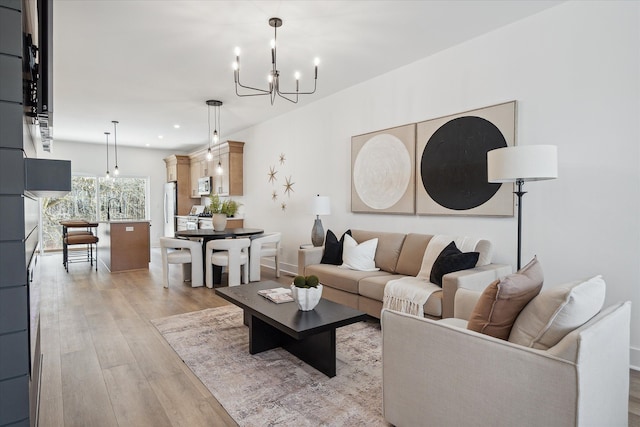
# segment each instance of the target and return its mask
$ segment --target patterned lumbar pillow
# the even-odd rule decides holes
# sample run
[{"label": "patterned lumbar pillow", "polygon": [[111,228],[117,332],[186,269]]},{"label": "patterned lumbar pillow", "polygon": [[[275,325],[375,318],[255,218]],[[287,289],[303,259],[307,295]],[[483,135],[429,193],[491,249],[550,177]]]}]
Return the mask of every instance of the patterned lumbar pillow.
[{"label": "patterned lumbar pillow", "polygon": [[587,322],[600,311],[604,303],[606,290],[606,284],[600,275],[587,279],[573,282],[547,290],[545,289],[528,304],[519,315],[515,322],[509,337],[510,342],[533,348],[546,350],[554,346],[567,334]]},{"label": "patterned lumbar pillow", "polygon": [[517,317],[522,310],[541,290],[543,283],[543,273],[539,261],[535,258],[516,273],[495,281],[484,290],[472,312],[468,324],[468,329],[498,338],[507,340]]},{"label": "patterned lumbar pillow", "polygon": [[335,234],[331,230],[327,230],[326,236],[323,256],[321,262],[322,264],[326,264],[341,265],[342,263],[343,243],[345,235],[351,235],[351,230],[347,230],[342,236],[339,241]]},{"label": "patterned lumbar pillow", "polygon": [[343,251],[343,263],[341,267],[361,271],[377,271],[380,269],[375,267],[375,262],[374,258],[378,242],[378,237],[358,244],[350,235],[345,235]]},{"label": "patterned lumbar pillow", "polygon": [[459,250],[453,241],[443,249],[434,262],[430,275],[430,282],[442,287],[442,278],[445,274],[468,269],[475,267],[479,257],[479,252],[470,252],[464,253]]}]

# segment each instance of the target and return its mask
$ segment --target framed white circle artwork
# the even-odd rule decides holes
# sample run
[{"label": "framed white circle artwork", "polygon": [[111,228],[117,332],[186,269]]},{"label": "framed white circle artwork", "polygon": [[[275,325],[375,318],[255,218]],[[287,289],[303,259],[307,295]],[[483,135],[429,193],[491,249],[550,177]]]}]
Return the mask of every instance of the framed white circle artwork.
[{"label": "framed white circle artwork", "polygon": [[388,133],[380,133],[367,140],[358,152],[353,165],[352,176],[354,189],[358,196],[365,205],[374,210],[383,210],[390,209],[400,201],[405,195],[412,179],[412,166],[413,160],[405,144],[397,137]]}]

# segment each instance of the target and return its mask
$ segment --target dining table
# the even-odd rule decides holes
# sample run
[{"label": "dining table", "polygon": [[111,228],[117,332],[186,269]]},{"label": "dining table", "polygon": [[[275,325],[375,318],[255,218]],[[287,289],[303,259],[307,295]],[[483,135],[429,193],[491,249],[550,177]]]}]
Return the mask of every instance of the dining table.
[{"label": "dining table", "polygon": [[[207,242],[217,239],[238,238],[248,238],[252,239],[260,236],[265,233],[263,229],[251,228],[225,228],[224,230],[204,229],[200,229],[180,230],[175,232],[175,236],[180,238],[197,239],[201,240],[203,255],[203,263],[205,275],[207,266],[205,255]],[[221,284],[222,267],[213,265],[213,285]]]}]

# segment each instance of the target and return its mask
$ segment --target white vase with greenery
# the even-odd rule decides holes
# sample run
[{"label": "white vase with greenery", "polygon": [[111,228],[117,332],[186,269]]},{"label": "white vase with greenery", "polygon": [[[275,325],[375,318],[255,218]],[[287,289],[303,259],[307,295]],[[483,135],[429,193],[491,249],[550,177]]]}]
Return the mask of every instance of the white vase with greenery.
[{"label": "white vase with greenery", "polygon": [[301,311],[309,311],[314,309],[321,299],[323,286],[319,282],[317,276],[313,275],[308,277],[300,276],[296,276],[293,283],[290,287],[292,292],[292,296]]},{"label": "white vase with greenery", "polygon": [[226,227],[228,217],[233,217],[237,211],[239,206],[239,203],[231,199],[222,201],[218,194],[210,194],[210,204],[209,209],[212,215],[212,224],[215,231],[223,231]]}]

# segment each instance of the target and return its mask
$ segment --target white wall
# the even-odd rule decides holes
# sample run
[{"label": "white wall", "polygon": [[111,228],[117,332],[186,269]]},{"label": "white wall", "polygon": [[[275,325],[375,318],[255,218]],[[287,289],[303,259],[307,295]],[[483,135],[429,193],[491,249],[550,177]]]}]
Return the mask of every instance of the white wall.
[{"label": "white wall", "polygon": [[[118,165],[122,177],[138,177],[149,178],[150,186],[149,204],[151,225],[150,238],[152,246],[159,246],[159,239],[163,234],[163,207],[164,185],[166,178],[166,168],[163,159],[171,154],[177,154],[169,151],[118,146]],[[72,174],[86,174],[102,176],[106,173],[106,158],[105,145],[78,143],[55,140],[52,153],[39,152],[38,157],[71,160]],[[110,162],[110,168],[113,169],[113,151],[111,151]]]},{"label": "white wall", "polygon": [[[518,101],[517,140],[519,144],[553,144],[559,147],[559,176],[558,180],[527,183],[523,207],[523,264],[536,254],[544,267],[547,286],[602,273],[608,285],[606,305],[621,300],[632,300],[632,365],[640,366],[640,58],[640,2],[569,2],[336,94],[228,138],[245,142],[245,226],[283,231],[284,261],[295,270],[298,244],[309,243],[313,217],[308,211],[309,200],[315,193],[331,196],[332,214],[322,218],[325,227],[341,233],[348,228],[379,229],[389,231],[460,234],[485,237],[495,242],[495,262],[516,264],[516,218],[497,218],[354,214],[350,212],[350,140],[351,136],[513,100]],[[294,184],[290,198],[282,194],[284,179],[290,175]],[[277,169],[277,186],[267,182],[270,165]],[[279,194],[277,203],[270,199],[273,189]],[[287,157],[283,165],[278,160],[281,152]],[[285,211],[279,209],[282,201],[288,205]]]}]

